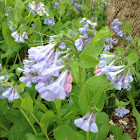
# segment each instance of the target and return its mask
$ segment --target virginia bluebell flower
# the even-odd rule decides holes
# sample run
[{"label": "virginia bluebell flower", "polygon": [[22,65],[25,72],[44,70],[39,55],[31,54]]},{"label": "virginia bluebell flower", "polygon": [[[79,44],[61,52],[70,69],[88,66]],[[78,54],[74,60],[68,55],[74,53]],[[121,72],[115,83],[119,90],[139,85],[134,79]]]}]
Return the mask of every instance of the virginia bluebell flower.
[{"label": "virginia bluebell flower", "polygon": [[66,47],[64,42],[61,42],[59,46],[60,49],[64,49]]},{"label": "virginia bluebell flower", "polygon": [[115,113],[116,111],[115,116],[122,117],[130,112],[129,110],[124,107],[122,108],[115,108]]},{"label": "virginia bluebell flower", "polygon": [[131,37],[129,36],[125,38],[127,39],[125,40],[130,41],[131,39]]},{"label": "virginia bluebell flower", "polygon": [[[94,71],[95,76],[96,76],[100,75],[105,74],[108,80],[112,82],[110,83],[115,86],[113,87],[118,90],[124,89],[129,90],[131,89],[131,85],[130,84],[133,80],[133,78],[129,70],[128,71],[127,73],[126,70],[126,66],[124,65],[119,66],[115,66],[116,61],[114,60],[116,57],[115,55],[111,55],[101,54],[100,57],[101,55],[101,60],[99,64],[98,65],[97,70]],[[110,59],[111,60],[106,60],[106,59]],[[123,72],[124,70],[125,72],[125,73]]]},{"label": "virginia bluebell flower", "polygon": [[[88,131],[95,133],[99,132],[98,131],[98,127],[96,123],[95,122],[95,115],[94,115],[87,113],[84,117],[74,120],[74,124],[78,127],[87,132],[90,132]],[[87,119],[87,120],[84,119],[88,118]]]},{"label": "virginia bluebell flower", "polygon": [[45,18],[44,20],[44,24],[53,26],[54,24],[55,26],[55,22],[53,17],[51,18]]},{"label": "virginia bluebell flower", "polygon": [[[111,39],[113,38],[106,38],[105,41],[106,43],[104,45],[104,50],[107,51],[111,51],[109,50],[114,47],[113,46],[112,44],[115,44],[116,45],[118,41],[119,40],[115,38]],[[106,46],[106,44],[107,44],[107,45]]]},{"label": "virginia bluebell flower", "polygon": [[25,32],[24,32],[21,34],[20,35],[17,31],[13,31],[15,32],[11,33],[11,35],[15,40],[16,42],[20,43],[24,43],[25,39],[28,39],[27,33]]},{"label": "virginia bluebell flower", "polygon": [[60,3],[56,2],[55,1],[54,8],[59,9],[59,4]]},{"label": "virginia bluebell flower", "polygon": [[83,7],[84,6],[77,4],[79,3],[75,3],[74,8],[79,9]]}]

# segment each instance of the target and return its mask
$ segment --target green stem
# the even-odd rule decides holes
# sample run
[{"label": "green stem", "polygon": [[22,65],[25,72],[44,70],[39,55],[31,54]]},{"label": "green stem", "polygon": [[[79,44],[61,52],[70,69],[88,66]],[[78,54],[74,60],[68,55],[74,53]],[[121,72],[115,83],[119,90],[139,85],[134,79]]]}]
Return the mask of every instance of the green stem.
[{"label": "green stem", "polygon": [[[33,117],[40,127],[41,127],[40,123],[32,112],[31,113],[32,118]],[[48,133],[44,133],[46,138],[48,139],[46,140],[49,140],[49,138],[47,134]]]},{"label": "green stem", "polygon": [[14,61],[13,65],[15,65],[17,60],[18,55],[16,55],[16,57]]},{"label": "green stem", "polygon": [[6,132],[10,132],[9,131],[1,122],[0,125],[1,129],[2,127]]},{"label": "green stem", "polygon": [[86,140],[89,140],[89,132],[86,132]]},{"label": "green stem", "polygon": [[37,134],[37,132],[33,126],[29,119],[25,113],[21,108],[20,110],[21,112],[24,116],[32,128],[35,134],[36,136]]},{"label": "green stem", "polygon": [[65,115],[62,119],[62,121],[72,113],[72,111],[69,112],[69,113]]},{"label": "green stem", "polygon": [[60,112],[60,108],[58,112],[59,116],[60,123],[62,126],[62,120]]},{"label": "green stem", "polygon": [[[37,132],[35,132],[36,131],[32,125],[28,117],[26,115],[22,109],[19,110],[22,110],[22,112],[25,117],[31,126],[36,135],[37,134]],[[32,112],[30,113],[31,115],[39,125],[42,130],[40,123],[37,119]],[[49,140],[49,138],[48,135],[46,133],[44,133],[46,138],[47,138],[47,140]],[[21,100],[23,100],[19,93],[18,94]],[[35,131],[34,130],[35,130]]]}]

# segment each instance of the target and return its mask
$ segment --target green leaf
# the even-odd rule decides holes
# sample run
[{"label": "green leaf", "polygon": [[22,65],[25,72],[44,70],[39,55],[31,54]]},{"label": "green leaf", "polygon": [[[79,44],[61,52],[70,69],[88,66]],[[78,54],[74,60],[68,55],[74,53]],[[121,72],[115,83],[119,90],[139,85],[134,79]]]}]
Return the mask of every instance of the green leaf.
[{"label": "green leaf", "polygon": [[106,137],[109,131],[109,118],[107,114],[103,112],[101,112],[97,114],[96,119],[96,123],[98,127],[98,133],[92,135],[91,138],[93,140],[104,140]]},{"label": "green leaf", "polygon": [[60,110],[61,106],[62,100],[55,100],[54,104],[55,103],[56,110]]},{"label": "green leaf", "polygon": [[81,134],[73,130],[72,128],[67,125],[63,125],[59,127],[58,127],[54,130],[54,134],[55,140],[85,140],[84,136]]},{"label": "green leaf", "polygon": [[65,6],[61,0],[59,3],[59,8],[60,6],[59,10],[59,14],[61,18],[65,13]]},{"label": "green leaf", "polygon": [[114,137],[115,140],[123,140],[122,137],[122,128],[121,128],[117,126],[110,126],[110,131],[113,133]]},{"label": "green leaf", "polygon": [[33,102],[31,98],[30,97],[26,97],[22,100],[21,105],[21,107],[25,110],[29,112],[33,112]]},{"label": "green leaf", "polygon": [[40,31],[42,27],[41,21],[39,16],[38,16],[35,21],[36,27],[37,30]]},{"label": "green leaf", "polygon": [[110,38],[113,34],[111,33],[108,27],[104,27],[104,28],[97,32],[97,33],[93,38],[91,42],[91,43],[95,43],[96,42],[100,39]]},{"label": "green leaf", "polygon": [[124,28],[124,32],[129,34],[130,32],[131,34],[131,26],[128,24],[126,24]]},{"label": "green leaf", "polygon": [[14,112],[11,114],[10,115],[6,114],[11,117],[12,114],[14,115],[13,118],[13,121],[12,121],[14,125],[12,127],[10,130],[10,132],[8,136],[8,140],[25,140],[25,134],[30,133],[32,133],[32,129],[31,127],[23,115],[18,111],[15,116],[14,114],[15,114]]},{"label": "green leaf", "polygon": [[17,87],[17,91],[19,94],[19,91],[23,89],[24,87],[25,89],[26,83],[22,83]]},{"label": "green leaf", "polygon": [[14,7],[15,19],[17,23],[21,20],[22,16],[22,12],[24,5],[22,1],[23,0],[16,0],[15,6]]},{"label": "green leaf", "polygon": [[80,56],[80,60],[79,65],[84,68],[90,68],[98,64],[99,61],[93,57],[92,57],[89,55],[82,53]]},{"label": "green leaf", "polygon": [[123,133],[122,139],[125,140],[131,140],[131,137],[127,134],[129,133],[125,133],[124,135]]},{"label": "green leaf", "polygon": [[129,63],[132,64],[133,64],[139,60],[139,58],[137,54],[131,54],[126,57]]},{"label": "green leaf", "polygon": [[[79,65],[78,61],[73,61],[71,65],[72,72],[73,82],[78,83],[79,81]],[[86,69],[82,69],[82,81],[84,81],[86,75],[85,70]]]},{"label": "green leaf", "polygon": [[[11,32],[8,25],[4,25],[2,29],[3,36],[7,45],[9,46],[10,49],[14,44],[15,43],[14,38],[11,37]],[[9,51],[9,53],[10,53],[10,52]]]},{"label": "green leaf", "polygon": [[[94,76],[88,79],[85,83],[83,87],[84,91],[84,98],[82,94],[80,94],[79,101],[80,108],[83,113],[84,114],[85,114],[87,110],[85,110],[85,109],[87,105],[88,103],[88,108],[92,108],[94,105],[95,104],[98,109],[101,110],[103,109],[105,101],[105,91],[113,89],[112,85],[111,87],[110,84],[110,83],[105,76],[106,75],[102,75],[98,76]],[[85,102],[86,99],[87,104]]]},{"label": "green leaf", "polygon": [[45,112],[48,111],[47,107],[43,104],[37,100],[35,98],[34,100],[35,104],[43,111]]},{"label": "green leaf", "polygon": [[117,53],[121,55],[124,55],[125,53],[126,52],[122,49],[124,48],[118,47],[117,48]]},{"label": "green leaf", "polygon": [[51,124],[55,121],[56,117],[54,113],[52,111],[48,110],[49,111],[45,111],[47,112],[42,116],[40,121],[40,125],[42,129],[45,134],[47,133],[47,129],[50,124]]},{"label": "green leaf", "polygon": [[86,46],[86,47],[82,52],[80,55],[80,57],[83,55],[87,54],[88,55],[92,57],[97,58],[99,56],[103,49],[105,41],[105,39],[101,39],[96,42],[94,43],[89,44],[91,45]]},{"label": "green leaf", "polygon": [[140,115],[136,108],[134,107],[132,110],[133,115],[136,117],[138,130],[137,135],[138,138],[140,135]]},{"label": "green leaf", "polygon": [[25,139],[28,140],[45,140],[45,138],[36,136],[31,133],[27,133],[25,136]]},{"label": "green leaf", "polygon": [[14,108],[19,108],[17,109],[21,108],[21,99],[18,99],[14,101],[12,105]]},{"label": "green leaf", "polygon": [[78,111],[79,113],[79,100],[80,88],[78,86],[74,85],[72,87],[71,95],[73,95],[72,100],[73,101],[72,104],[73,102],[72,107],[72,111],[75,115]]},{"label": "green leaf", "polygon": [[7,99],[0,99],[0,106],[5,105],[3,104],[7,103]]}]

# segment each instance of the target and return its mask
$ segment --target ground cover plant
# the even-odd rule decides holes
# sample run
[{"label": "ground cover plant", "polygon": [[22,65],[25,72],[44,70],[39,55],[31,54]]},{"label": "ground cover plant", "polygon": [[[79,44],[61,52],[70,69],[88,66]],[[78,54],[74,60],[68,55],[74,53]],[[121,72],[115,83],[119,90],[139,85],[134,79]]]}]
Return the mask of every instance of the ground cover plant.
[{"label": "ground cover plant", "polygon": [[107,13],[106,8],[111,5],[107,2],[101,0],[93,1],[88,0],[84,1],[76,0],[35,0],[0,0],[0,91],[0,137],[2,140],[6,139],[11,140],[54,140],[128,140],[135,139],[139,140],[140,132],[140,118],[139,109],[140,67],[139,57],[140,51],[140,38],[132,38],[130,24],[131,20],[122,22],[120,19],[113,19],[111,23],[111,27],[106,26]]}]

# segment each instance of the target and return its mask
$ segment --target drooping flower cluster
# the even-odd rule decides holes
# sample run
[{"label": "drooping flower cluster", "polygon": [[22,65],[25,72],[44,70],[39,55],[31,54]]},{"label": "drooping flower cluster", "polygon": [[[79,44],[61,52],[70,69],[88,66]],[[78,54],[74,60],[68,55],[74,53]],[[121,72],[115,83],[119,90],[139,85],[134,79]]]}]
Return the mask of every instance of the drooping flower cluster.
[{"label": "drooping flower cluster", "polygon": [[[123,32],[122,27],[122,22],[119,21],[119,19],[114,19],[111,24],[112,24],[112,29],[116,32],[118,36],[123,37],[125,35],[127,35]],[[131,39],[130,35],[129,37],[128,35],[126,38],[127,41],[130,41]]]},{"label": "drooping flower cluster", "polygon": [[122,108],[115,108],[115,116],[122,117],[130,112],[129,110],[124,107]]},{"label": "drooping flower cluster", "polygon": [[[105,74],[108,80],[112,82],[110,83],[115,86],[113,87],[118,90],[121,90],[122,88],[128,90],[132,89],[131,88],[130,84],[133,80],[133,78],[130,72],[129,71],[124,73],[122,72],[125,71],[125,65],[117,66],[115,66],[116,61],[115,60],[116,56],[114,54],[112,55],[101,54],[100,57],[101,55],[101,60],[98,66],[96,71],[94,71],[94,73],[96,76],[100,75]],[[112,59],[109,60],[105,60],[109,58],[110,58]]]},{"label": "drooping flower cluster", "polygon": [[[87,45],[91,43],[90,42],[96,33],[95,27],[97,26],[97,22],[93,22],[89,20],[87,20],[84,16],[80,22],[80,24],[84,27],[79,28],[79,31],[81,34],[77,40],[75,40],[75,44],[76,48],[80,51],[82,51],[84,45],[87,44]],[[89,30],[90,30],[94,31],[95,32],[91,34],[86,32]]]},{"label": "drooping flower cluster", "polygon": [[105,40],[106,44],[104,44],[104,51],[111,51],[109,50],[114,47],[113,46],[112,44],[115,44],[116,45],[118,41],[119,40],[115,38],[111,39],[113,38],[106,38]]},{"label": "drooping flower cluster", "polygon": [[[17,84],[13,85],[12,86],[10,82],[8,82],[8,77],[10,76],[6,75],[4,76],[0,76],[0,98],[3,99],[7,98],[10,103],[19,98],[20,98],[17,92],[17,89],[18,85]],[[0,63],[0,74],[2,74],[1,71],[2,71],[2,67]],[[21,90],[19,91],[22,92],[25,90],[23,89]]]},{"label": "drooping flower cluster", "polygon": [[74,8],[79,9],[83,7],[83,6],[77,3],[75,3]]},{"label": "drooping flower cluster", "polygon": [[112,24],[112,28],[117,34],[118,35],[121,37],[123,37],[124,33],[122,29],[121,31],[120,29],[122,26],[122,21],[121,23],[118,19],[114,19],[111,24]]},{"label": "drooping flower cluster", "polygon": [[11,32],[11,36],[15,39],[15,42],[22,43],[24,43],[25,39],[28,39],[27,32],[26,31],[21,34],[16,31],[15,30],[12,34]]},{"label": "drooping flower cluster", "polygon": [[87,113],[84,117],[74,120],[74,124],[78,127],[87,132],[90,132],[88,131],[95,133],[99,132],[98,131],[98,127],[95,121],[96,116],[91,114]]},{"label": "drooping flower cluster", "polygon": [[45,8],[44,9],[44,4],[40,2],[36,3],[38,2],[34,1],[28,4],[29,11],[30,10],[32,13],[33,14],[35,15],[36,13],[40,16],[45,16],[43,15],[49,16],[49,15]]},{"label": "drooping flower cluster", "polygon": [[19,80],[24,83],[28,83],[26,85],[27,87],[31,87],[33,85],[30,83],[38,83],[35,87],[35,88],[40,94],[42,98],[48,101],[54,101],[55,99],[59,99],[64,100],[67,95],[68,97],[68,93],[70,93],[72,88],[71,82],[72,76],[69,74],[68,76],[68,72],[67,70],[63,71],[62,70],[65,66],[63,63],[63,59],[68,59],[68,57],[67,55],[60,57],[60,56],[65,54],[68,50],[64,51],[56,51],[54,50],[55,44],[50,43],[50,44],[43,46],[33,47],[28,50],[28,56],[30,60],[25,60],[23,61],[24,65],[24,69],[18,68],[17,71],[20,72],[24,72],[22,73],[26,76],[25,77],[21,77]]},{"label": "drooping flower cluster", "polygon": [[54,7],[55,8],[59,10],[59,3],[57,2],[55,2]]},{"label": "drooping flower cluster", "polygon": [[44,20],[44,24],[47,25],[51,25],[51,26],[55,25],[55,21],[53,17],[49,18],[45,18]]}]

